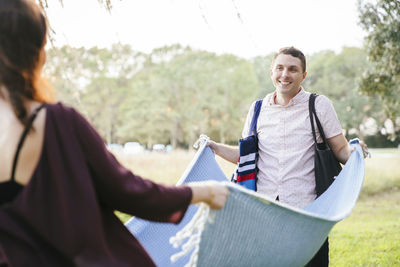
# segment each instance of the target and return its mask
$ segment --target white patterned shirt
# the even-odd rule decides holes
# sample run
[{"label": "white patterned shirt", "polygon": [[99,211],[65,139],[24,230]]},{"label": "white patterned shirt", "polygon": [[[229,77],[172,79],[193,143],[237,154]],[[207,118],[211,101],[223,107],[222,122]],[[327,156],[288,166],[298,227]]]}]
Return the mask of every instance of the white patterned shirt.
[{"label": "white patterned shirt", "polygon": [[[264,98],[257,124],[259,155],[257,166],[259,170],[257,177],[257,192],[268,196],[275,199],[279,196],[279,201],[301,209],[316,199],[315,185],[314,162],[314,141],[310,121],[308,103],[310,93],[301,88],[298,94],[285,106],[276,105],[274,100],[276,93],[270,93]],[[342,129],[334,109],[330,101],[327,97],[321,95],[316,98],[315,107],[318,117],[322,125],[326,138],[330,138],[338,135],[342,133]],[[254,101],[249,110],[242,134],[243,138],[247,136],[254,110]],[[318,142],[322,141],[319,135],[318,128],[316,128]]]}]

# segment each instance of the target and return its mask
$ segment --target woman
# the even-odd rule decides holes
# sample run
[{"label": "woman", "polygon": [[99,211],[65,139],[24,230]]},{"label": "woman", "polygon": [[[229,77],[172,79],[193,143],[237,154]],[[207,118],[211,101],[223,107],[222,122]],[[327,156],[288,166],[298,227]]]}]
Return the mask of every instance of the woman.
[{"label": "woman", "polygon": [[224,206],[228,192],[226,187],[217,183],[199,183],[176,187],[162,186],[136,176],[121,166],[113,156],[107,151],[101,138],[85,119],[75,110],[60,103],[50,104],[49,92],[40,76],[45,59],[45,49],[47,27],[45,18],[34,0],[0,0],[0,146],[2,150],[0,172],[0,266],[154,266],[153,262],[143,248],[113,213],[115,209],[146,219],[155,221],[177,223],[181,220],[189,204],[204,201],[216,210]]}]

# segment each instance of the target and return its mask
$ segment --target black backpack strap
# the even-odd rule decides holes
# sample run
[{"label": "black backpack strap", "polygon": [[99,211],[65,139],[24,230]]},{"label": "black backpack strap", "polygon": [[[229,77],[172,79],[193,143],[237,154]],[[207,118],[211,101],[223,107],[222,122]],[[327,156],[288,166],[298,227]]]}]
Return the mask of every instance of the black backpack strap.
[{"label": "black backpack strap", "polygon": [[263,100],[262,98],[261,100],[257,100],[254,107],[254,111],[250,127],[249,128],[249,132],[248,134],[249,136],[254,134],[255,135],[257,136],[257,123],[261,108]]},{"label": "black backpack strap", "polygon": [[317,142],[315,129],[314,122],[314,116],[321,138],[322,138],[324,143],[326,143],[326,138],[321,124],[316,113],[315,106],[315,100],[318,95],[317,95],[313,93],[311,95],[310,93],[309,104],[309,114],[312,131],[315,142],[316,144]]},{"label": "black backpack strap", "polygon": [[14,181],[15,179],[15,172],[18,159],[20,152],[26,137],[28,134],[36,117],[39,112],[44,106],[44,104],[42,104],[42,105],[35,109],[31,116],[30,116],[27,124],[20,138],[15,155],[13,161],[11,177],[11,179],[9,180]]}]

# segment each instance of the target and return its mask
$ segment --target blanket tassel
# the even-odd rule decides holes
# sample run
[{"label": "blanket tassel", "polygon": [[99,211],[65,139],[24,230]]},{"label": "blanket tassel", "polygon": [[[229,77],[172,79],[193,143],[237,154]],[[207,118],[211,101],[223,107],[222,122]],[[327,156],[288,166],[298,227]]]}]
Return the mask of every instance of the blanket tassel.
[{"label": "blanket tassel", "polygon": [[182,257],[187,256],[193,249],[189,262],[184,267],[193,267],[197,265],[197,263],[201,234],[205,226],[206,222],[209,217],[210,209],[208,205],[201,203],[197,211],[190,222],[183,228],[174,236],[170,238],[170,243],[175,247],[173,248],[178,248],[182,244],[184,240],[189,239],[181,246],[181,251],[171,256],[171,261],[175,262]]}]

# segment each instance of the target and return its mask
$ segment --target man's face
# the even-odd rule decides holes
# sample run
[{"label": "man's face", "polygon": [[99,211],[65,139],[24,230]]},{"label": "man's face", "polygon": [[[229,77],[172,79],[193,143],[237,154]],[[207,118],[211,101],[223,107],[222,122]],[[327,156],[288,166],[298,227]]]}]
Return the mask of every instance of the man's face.
[{"label": "man's face", "polygon": [[300,85],[305,78],[308,72],[303,72],[301,63],[300,59],[292,56],[284,54],[280,54],[276,58],[272,67],[270,71],[271,78],[274,85],[278,93],[285,95],[292,96],[296,95],[300,87]]}]

